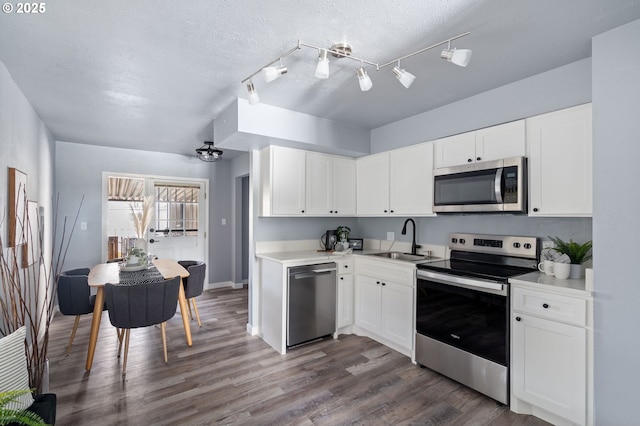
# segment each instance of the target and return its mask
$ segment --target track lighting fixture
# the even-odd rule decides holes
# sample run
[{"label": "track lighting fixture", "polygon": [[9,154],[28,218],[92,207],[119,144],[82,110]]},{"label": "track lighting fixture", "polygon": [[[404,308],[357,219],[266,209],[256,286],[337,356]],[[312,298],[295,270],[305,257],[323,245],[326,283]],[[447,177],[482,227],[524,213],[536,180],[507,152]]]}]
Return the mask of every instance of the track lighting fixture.
[{"label": "track lighting fixture", "polygon": [[[276,59],[268,63],[241,81],[247,84],[249,103],[253,105],[259,103],[259,98],[253,85],[252,78],[261,72],[266,82],[271,82],[287,72],[287,68],[282,65],[282,59],[290,55],[303,47],[316,49],[319,53],[318,60],[315,70],[315,77],[326,80],[330,75],[329,68],[328,54],[331,53],[333,57],[350,59],[360,62],[360,66],[357,70],[357,75],[361,91],[367,91],[371,89],[373,84],[364,68],[365,64],[375,67],[376,71],[395,64],[392,71],[398,80],[405,88],[409,88],[413,83],[416,77],[412,74],[400,68],[400,61],[448,43],[447,49],[442,50],[440,57],[454,64],[463,67],[467,66],[471,58],[471,50],[465,49],[451,49],[451,42],[470,34],[466,32],[395,59],[384,64],[380,64],[352,56],[352,45],[343,42],[335,44],[328,49],[304,43],[300,39],[296,46],[285,52]],[[279,62],[280,66],[272,66]]]},{"label": "track lighting fixture", "polygon": [[367,73],[362,66],[357,70],[357,74],[361,91],[367,91],[371,89],[373,84],[370,78]]},{"label": "track lighting fixture", "polygon": [[248,100],[249,104],[253,105],[257,104],[261,101],[260,100],[259,96],[254,87],[253,83],[250,79],[247,84],[248,96]]},{"label": "track lighting fixture", "polygon": [[461,49],[459,50],[455,49],[451,49],[451,42],[449,41],[447,49],[444,49],[441,53],[441,58],[445,59],[449,62],[462,67],[466,67],[470,61],[472,55],[472,51],[468,49]]},{"label": "track lighting fixture", "polygon": [[204,146],[195,150],[198,158],[203,161],[208,162],[216,162],[222,159],[223,151],[219,149],[214,147],[214,141],[205,141]]},{"label": "track lighting fixture", "polygon": [[394,67],[392,71],[398,80],[404,87],[408,89],[413,83],[415,79],[414,75],[404,70],[399,68],[399,62],[398,65]]},{"label": "track lighting fixture", "polygon": [[327,57],[328,53],[327,49],[321,49],[319,55],[318,62],[316,67],[315,76],[320,79],[327,79],[329,76],[329,61]]}]

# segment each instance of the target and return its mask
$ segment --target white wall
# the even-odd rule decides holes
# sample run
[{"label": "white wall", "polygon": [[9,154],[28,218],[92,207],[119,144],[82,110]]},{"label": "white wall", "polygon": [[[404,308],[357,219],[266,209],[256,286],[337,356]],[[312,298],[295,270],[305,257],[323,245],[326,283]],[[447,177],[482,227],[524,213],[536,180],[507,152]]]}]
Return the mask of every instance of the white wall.
[{"label": "white wall", "polygon": [[593,232],[594,236],[595,336],[595,408],[596,424],[607,425],[637,423],[638,399],[640,336],[637,329],[640,288],[637,266],[640,252],[637,245],[640,238],[638,215],[640,211],[640,169],[637,162],[640,157],[640,133],[638,129],[640,90],[640,60],[637,43],[640,38],[640,20],[596,36],[593,40],[593,57],[594,195]]},{"label": "white wall", "polygon": [[6,226],[5,222],[8,212],[7,207],[8,167],[16,168],[27,174],[27,196],[30,200],[37,201],[45,212],[45,229],[51,230],[51,220],[53,184],[53,160],[55,147],[53,137],[16,84],[2,62],[0,62],[0,208],[0,220],[3,240],[6,245]]},{"label": "white wall", "polygon": [[[15,82],[2,62],[0,62],[0,233],[3,247],[7,244],[7,232],[8,198],[8,168],[13,167],[27,174],[27,182],[26,193],[29,200],[37,201],[39,206],[44,209],[44,229],[43,252],[45,256],[45,262],[48,266],[51,259],[52,233],[53,158],[55,146],[53,137],[38,116]],[[44,303],[44,288],[40,293],[39,303]],[[58,237],[62,236],[59,231]]]},{"label": "white wall", "polygon": [[69,267],[77,267],[90,266],[103,261],[102,256],[102,171],[149,175],[209,179],[209,259],[207,263],[210,283],[223,282],[231,279],[230,255],[228,251],[231,235],[229,222],[222,226],[222,218],[231,219],[230,194],[230,162],[206,163],[195,158],[181,155],[128,149],[111,148],[57,141],[56,146],[55,166],[56,190],[62,201],[62,210],[69,215],[74,215],[81,198],[85,197],[79,220],[87,223],[87,231],[76,230],[76,237],[67,257]]}]

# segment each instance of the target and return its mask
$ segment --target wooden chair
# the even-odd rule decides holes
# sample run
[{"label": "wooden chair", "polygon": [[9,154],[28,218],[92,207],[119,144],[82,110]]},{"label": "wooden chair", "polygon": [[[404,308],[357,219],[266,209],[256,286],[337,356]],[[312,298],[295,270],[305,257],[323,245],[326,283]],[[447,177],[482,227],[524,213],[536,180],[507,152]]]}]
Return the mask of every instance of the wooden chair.
[{"label": "wooden chair", "polygon": [[191,312],[191,303],[193,306],[199,327],[202,326],[197,307],[195,297],[201,295],[203,291],[206,267],[205,262],[188,260],[186,261],[178,261],[178,263],[186,269],[190,274],[188,278],[183,279],[183,284],[185,292],[185,296],[188,302],[190,318],[193,319],[193,316]]},{"label": "wooden chair", "polygon": [[116,328],[125,330],[125,347],[122,376],[126,375],[126,370],[130,333],[130,329],[150,326],[160,324],[161,328],[165,363],[168,362],[166,339],[166,322],[174,316],[177,309],[178,294],[180,282],[180,276],[165,281],[130,285],[123,285],[105,284],[105,297],[111,324]]}]

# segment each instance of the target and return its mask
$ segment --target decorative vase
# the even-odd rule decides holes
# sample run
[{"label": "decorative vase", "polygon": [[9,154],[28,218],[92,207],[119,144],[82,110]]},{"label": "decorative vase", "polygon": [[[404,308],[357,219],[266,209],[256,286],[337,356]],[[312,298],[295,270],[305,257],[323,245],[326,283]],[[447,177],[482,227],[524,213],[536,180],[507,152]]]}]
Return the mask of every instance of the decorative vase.
[{"label": "decorative vase", "polygon": [[35,394],[38,395],[46,393],[49,393],[49,360],[45,359],[44,363],[39,364],[28,367],[30,380],[30,384],[35,390]]},{"label": "decorative vase", "polygon": [[572,279],[578,279],[583,277],[584,275],[584,265],[582,264],[571,264],[570,267],[570,273],[569,278]]}]

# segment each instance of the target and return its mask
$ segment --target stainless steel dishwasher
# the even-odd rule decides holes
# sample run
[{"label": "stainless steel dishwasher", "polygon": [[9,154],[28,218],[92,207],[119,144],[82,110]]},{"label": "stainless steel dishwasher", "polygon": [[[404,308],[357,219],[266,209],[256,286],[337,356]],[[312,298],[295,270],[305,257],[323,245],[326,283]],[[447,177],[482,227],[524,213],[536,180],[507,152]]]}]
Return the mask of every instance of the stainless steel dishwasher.
[{"label": "stainless steel dishwasher", "polygon": [[336,328],[336,263],[324,263],[288,268],[287,342],[287,347],[298,345],[334,333]]}]

